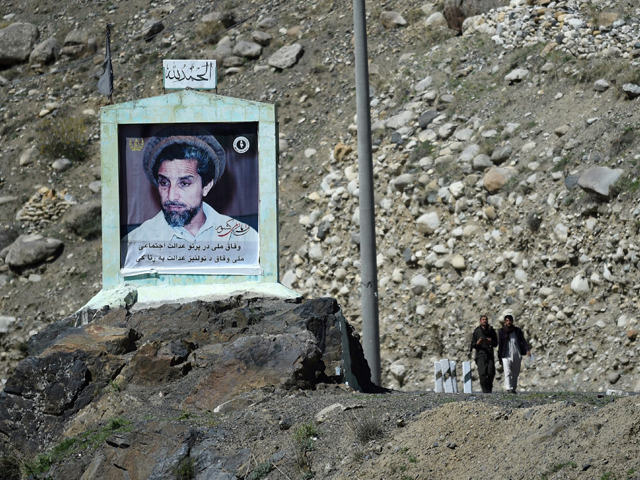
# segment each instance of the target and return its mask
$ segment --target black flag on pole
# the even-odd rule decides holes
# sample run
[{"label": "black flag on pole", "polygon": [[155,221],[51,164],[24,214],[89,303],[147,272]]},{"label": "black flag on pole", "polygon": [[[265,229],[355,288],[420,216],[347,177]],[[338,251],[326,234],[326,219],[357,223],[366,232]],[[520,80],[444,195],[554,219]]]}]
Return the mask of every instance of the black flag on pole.
[{"label": "black flag on pole", "polygon": [[113,91],[113,73],[110,50],[110,29],[108,24],[106,27],[106,47],[105,58],[103,64],[103,70],[97,84],[98,92],[109,97],[110,102]]}]

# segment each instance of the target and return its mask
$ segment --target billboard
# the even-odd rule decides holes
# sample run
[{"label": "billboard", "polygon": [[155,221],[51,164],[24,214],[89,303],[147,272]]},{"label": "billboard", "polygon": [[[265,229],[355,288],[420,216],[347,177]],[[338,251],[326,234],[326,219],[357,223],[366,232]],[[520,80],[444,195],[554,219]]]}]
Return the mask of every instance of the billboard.
[{"label": "billboard", "polygon": [[277,153],[277,108],[273,105],[191,90],[177,92],[103,107],[101,113],[102,221],[102,289],[94,304],[109,302],[135,290],[139,301],[167,301],[172,298],[185,298],[239,290],[249,290],[287,296],[294,295],[278,282],[279,263]]},{"label": "billboard", "polygon": [[120,253],[120,269],[123,276],[149,273],[223,275],[257,275],[261,273],[260,263],[258,122],[230,122],[226,123],[122,124],[118,126]]}]

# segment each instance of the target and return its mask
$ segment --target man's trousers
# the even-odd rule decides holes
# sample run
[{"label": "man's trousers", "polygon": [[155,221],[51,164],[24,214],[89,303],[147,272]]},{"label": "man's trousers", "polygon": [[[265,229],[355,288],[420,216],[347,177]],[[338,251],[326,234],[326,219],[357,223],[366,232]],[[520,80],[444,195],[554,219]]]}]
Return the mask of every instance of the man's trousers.
[{"label": "man's trousers", "polygon": [[504,386],[506,391],[517,390],[518,379],[521,367],[521,357],[518,355],[512,359],[506,357],[502,359],[504,370]]},{"label": "man's trousers", "polygon": [[481,387],[484,393],[491,393],[493,382],[495,375],[495,365],[493,356],[489,357],[486,353],[481,352],[476,355],[476,364],[478,369]]}]

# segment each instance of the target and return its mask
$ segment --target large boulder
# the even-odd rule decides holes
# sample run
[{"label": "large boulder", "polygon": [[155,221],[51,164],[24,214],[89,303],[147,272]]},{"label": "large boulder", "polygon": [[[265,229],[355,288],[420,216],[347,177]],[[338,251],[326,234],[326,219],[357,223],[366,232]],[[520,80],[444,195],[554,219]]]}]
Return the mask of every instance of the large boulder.
[{"label": "large boulder", "polygon": [[163,22],[153,19],[149,19],[144,23],[141,31],[137,38],[143,39],[147,42],[153,41],[165,28]]},{"label": "large boulder", "polygon": [[411,122],[415,119],[416,115],[413,111],[409,110],[404,111],[391,117],[385,121],[385,127],[396,130],[405,126],[410,122]]},{"label": "large boulder", "polygon": [[584,298],[588,296],[590,292],[590,288],[588,280],[580,274],[574,277],[570,285],[570,290],[577,295]]},{"label": "large boulder", "polygon": [[593,167],[581,174],[577,185],[586,192],[597,196],[604,199],[609,199],[613,196],[614,190],[613,188],[625,172],[621,169],[613,169],[606,167]]},{"label": "large boulder", "polygon": [[444,15],[440,12],[435,12],[428,17],[425,21],[425,25],[427,28],[431,28],[446,27],[448,24],[448,22]]},{"label": "large boulder", "polygon": [[624,84],[622,88],[628,99],[634,99],[638,97],[640,97],[640,86],[632,83],[626,83],[628,84]]},{"label": "large boulder", "polygon": [[198,37],[211,43],[215,43],[221,34],[230,27],[235,24],[235,15],[230,12],[212,12],[201,17],[201,23],[197,24],[195,28],[195,31]]},{"label": "large boulder", "polygon": [[416,84],[414,88],[418,94],[423,92],[433,84],[433,77],[431,76],[427,76]]},{"label": "large boulder", "polygon": [[85,30],[77,29],[69,32],[65,38],[63,46],[60,52],[61,56],[72,58],[80,58],[88,51],[89,39],[88,33]]},{"label": "large boulder", "polygon": [[207,364],[215,361],[219,366],[194,387],[184,404],[196,409],[212,411],[219,405],[242,393],[269,385],[302,386],[310,389],[315,383],[316,376],[325,369],[321,361],[322,353],[310,331],[295,333],[255,336],[245,336],[221,348],[217,345],[210,345],[200,350],[197,360]]},{"label": "large boulder", "polygon": [[[253,441],[239,445],[235,427],[243,423],[255,428],[256,441],[267,440],[283,445],[291,436],[290,427],[307,421],[308,410],[316,407],[300,389],[317,388],[328,400],[348,387],[362,391],[383,391],[371,385],[370,372],[354,329],[345,321],[335,300],[326,298],[305,301],[235,295],[212,301],[125,310],[86,311],[47,326],[36,335],[36,349],[19,365],[0,397],[0,455],[15,454],[33,457],[56,445],[64,445],[47,458],[45,476],[56,479],[128,478],[141,480],[180,478],[211,479],[259,478],[250,473],[256,467]],[[305,403],[281,416],[273,414],[282,400],[293,396]],[[265,457],[265,466],[279,463],[289,450],[276,448],[272,457]],[[80,328],[70,326],[88,322]]]},{"label": "large boulder", "polygon": [[485,154],[481,154],[476,156],[473,160],[473,171],[483,171],[488,168],[492,168],[493,164],[489,156]]},{"label": "large boulder", "polygon": [[488,12],[493,9],[508,5],[508,1],[494,0],[444,0],[444,15],[450,28],[458,31],[462,31],[462,26],[466,18],[476,16]]},{"label": "large boulder", "polygon": [[262,52],[262,48],[259,44],[252,42],[245,41],[241,41],[236,44],[233,50],[233,54],[242,57],[252,59],[259,58]]},{"label": "large boulder", "polygon": [[438,229],[440,225],[440,221],[437,212],[428,212],[423,215],[416,220],[417,228],[420,232],[429,234],[433,233]]},{"label": "large boulder", "polygon": [[491,156],[491,160],[494,164],[499,165],[503,163],[510,158],[513,150],[511,144],[506,144],[506,145],[495,148]]},{"label": "large boulder", "polygon": [[419,124],[420,128],[425,129],[439,116],[438,112],[435,110],[427,110],[420,115],[418,119]]},{"label": "large boulder", "polygon": [[66,227],[78,235],[86,239],[91,239],[100,236],[102,223],[101,214],[101,203],[98,199],[90,202],[74,205],[66,211],[63,218],[63,222]]},{"label": "large boulder", "polygon": [[38,147],[31,147],[24,151],[21,155],[19,161],[19,166],[25,166],[29,165],[33,163],[38,159],[40,152]]},{"label": "large boulder", "polygon": [[[474,158],[480,154],[480,146],[476,144],[471,144],[463,150],[458,160],[460,162],[471,162]],[[460,131],[456,132],[456,138],[461,141],[457,136],[458,133],[461,133],[460,137],[465,137],[466,135],[465,129]]]},{"label": "large boulder", "polygon": [[513,84],[521,82],[529,76],[530,70],[519,68],[513,70],[504,77],[504,80],[508,82],[509,84]]},{"label": "large boulder", "polygon": [[251,37],[254,42],[262,46],[268,46],[272,40],[272,36],[268,33],[258,30],[254,31],[253,30]]},{"label": "large boulder", "polygon": [[0,67],[9,67],[27,61],[39,37],[39,32],[37,26],[27,23],[14,23],[0,30]]},{"label": "large boulder", "polygon": [[289,68],[295,65],[302,56],[304,52],[303,47],[297,43],[289,46],[282,47],[269,58],[268,63],[271,66],[277,69],[282,70]]},{"label": "large boulder", "polygon": [[437,132],[438,136],[439,137],[445,140],[449,138],[454,132],[458,126],[457,124],[451,123],[446,123],[440,127]]},{"label": "large boulder", "polygon": [[88,33],[85,31],[80,29],[76,29],[69,32],[66,36],[64,42],[63,46],[78,45],[85,45],[88,43],[89,37]]},{"label": "large boulder", "polygon": [[515,174],[513,170],[508,168],[491,168],[485,175],[483,181],[485,187],[489,193],[495,193],[499,191]]},{"label": "large boulder", "polygon": [[225,59],[229,58],[229,57],[233,56],[233,52],[232,41],[230,37],[224,36],[218,43],[213,53],[213,58],[215,58],[218,62],[223,63]]},{"label": "large boulder", "polygon": [[402,192],[409,186],[415,182],[415,177],[411,174],[402,174],[395,178],[390,183],[397,191]]},{"label": "large boulder", "polygon": [[385,29],[389,29],[401,27],[406,25],[406,21],[399,12],[391,11],[383,11],[380,16],[380,20]]},{"label": "large boulder", "polygon": [[55,62],[55,50],[57,46],[56,38],[50,37],[37,45],[33,50],[30,55],[29,59],[30,63],[49,64]]},{"label": "large boulder", "polygon": [[201,18],[202,23],[220,23],[225,29],[233,26],[236,22],[236,18],[234,12],[220,12],[216,11],[205,15]]},{"label": "large boulder", "polygon": [[261,29],[270,29],[276,26],[277,24],[277,20],[273,17],[264,17],[259,23],[258,21],[257,27]]},{"label": "large boulder", "polygon": [[28,235],[22,235],[9,247],[5,259],[5,263],[14,268],[21,268],[40,263],[52,256],[57,254],[63,248],[63,242],[59,240],[51,238],[45,238],[38,234],[32,234]]},{"label": "large boulder", "polygon": [[610,88],[610,84],[604,79],[598,79],[594,84],[594,90],[598,92],[604,92]]}]

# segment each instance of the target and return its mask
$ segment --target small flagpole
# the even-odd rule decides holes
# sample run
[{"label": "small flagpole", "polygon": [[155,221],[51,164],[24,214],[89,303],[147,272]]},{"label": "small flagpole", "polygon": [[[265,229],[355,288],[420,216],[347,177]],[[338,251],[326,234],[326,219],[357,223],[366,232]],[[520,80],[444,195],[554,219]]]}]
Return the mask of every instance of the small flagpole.
[{"label": "small flagpole", "polygon": [[99,93],[108,96],[109,105],[112,105],[113,83],[113,73],[110,49],[110,25],[106,24],[106,43],[105,58],[103,64],[103,71],[98,81],[97,88]]},{"label": "small flagpole", "polygon": [[[107,36],[106,45],[106,55],[108,58],[109,68],[112,72],[112,66],[110,50],[110,28],[109,24],[106,24],[106,38]],[[109,97],[108,96],[110,106],[113,102],[112,96],[113,94],[113,78],[111,73],[111,85]]]}]

